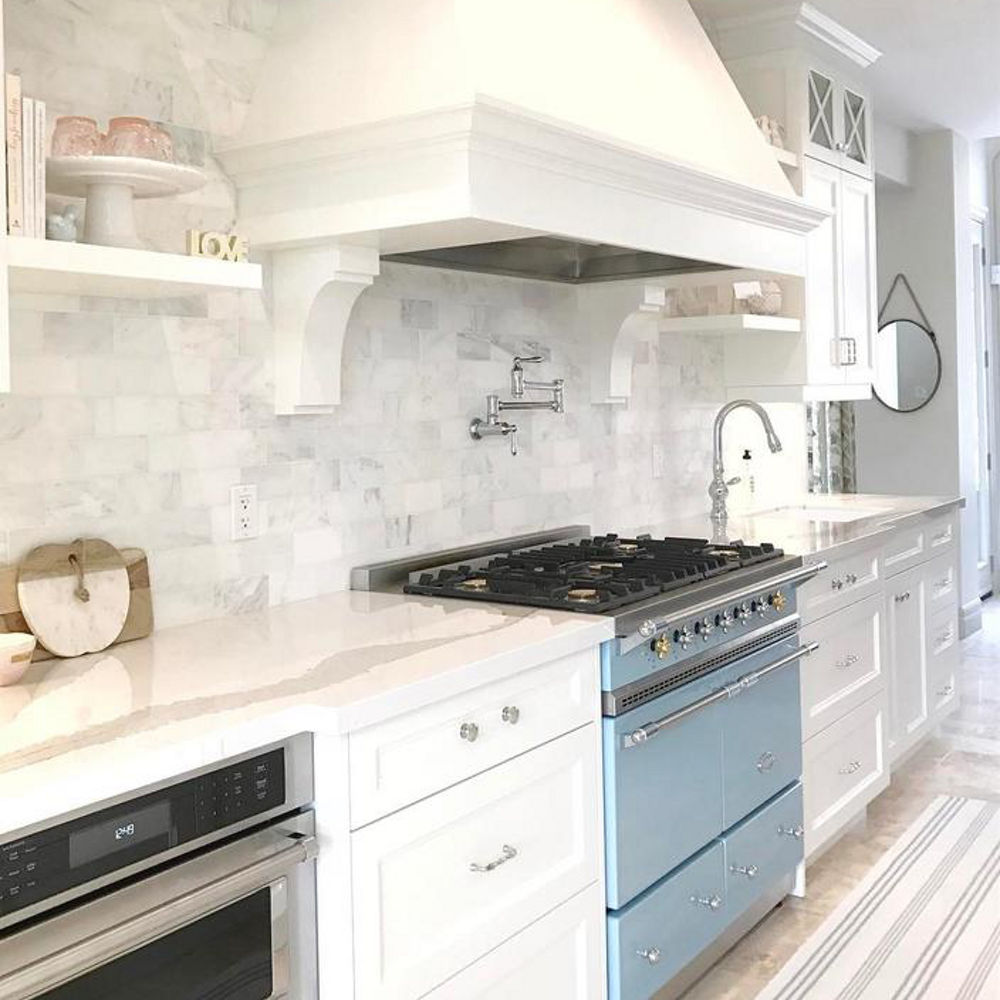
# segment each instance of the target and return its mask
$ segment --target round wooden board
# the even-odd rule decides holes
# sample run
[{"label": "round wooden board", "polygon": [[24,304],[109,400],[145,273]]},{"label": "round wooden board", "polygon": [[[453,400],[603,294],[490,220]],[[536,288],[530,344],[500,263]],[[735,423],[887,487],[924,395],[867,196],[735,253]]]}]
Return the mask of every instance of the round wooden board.
[{"label": "round wooden board", "polygon": [[[17,588],[20,607],[27,624],[42,646],[56,656],[69,657],[102,650],[112,644],[121,632],[128,614],[130,595],[128,574],[122,554],[108,542],[98,539],[83,539],[67,545],[43,545],[31,551],[19,568]],[[79,580],[71,555],[78,560],[83,572],[83,582],[90,596],[88,601],[81,600],[76,593]]]}]

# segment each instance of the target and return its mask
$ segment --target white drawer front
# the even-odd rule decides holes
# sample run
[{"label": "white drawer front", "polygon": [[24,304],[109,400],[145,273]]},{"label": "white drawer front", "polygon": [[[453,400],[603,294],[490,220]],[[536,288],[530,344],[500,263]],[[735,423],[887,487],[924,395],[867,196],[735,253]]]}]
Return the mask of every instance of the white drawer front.
[{"label": "white drawer front", "polygon": [[951,549],[954,545],[957,534],[958,522],[957,513],[953,511],[923,521],[915,525],[901,528],[894,532],[885,545],[883,552],[884,569],[886,576],[891,576]]},{"label": "white drawer front", "polygon": [[602,958],[605,948],[605,908],[600,886],[596,883],[428,994],[428,1000],[530,1000],[537,997],[547,1000],[601,1000],[605,995],[605,973]]},{"label": "white drawer front", "polygon": [[868,802],[887,786],[889,780],[885,748],[885,694],[880,693],[807,741],[803,747],[806,833],[806,855],[811,854],[837,831],[861,812]]},{"label": "white drawer front", "polygon": [[[879,590],[881,585],[881,568],[878,550],[873,549],[837,559],[829,560],[829,566],[815,577],[800,587],[797,593],[798,610],[803,622],[813,621],[843,607],[869,596]],[[814,562],[822,557],[818,556],[805,561]]]},{"label": "white drawer front", "polygon": [[819,649],[803,663],[800,673],[803,716],[803,738],[808,739],[885,687],[885,625],[884,596],[879,593],[803,627],[801,633],[802,643],[819,642]]},{"label": "white drawer front", "polygon": [[597,647],[350,734],[351,827],[355,829],[595,719],[598,703],[599,663]]},{"label": "white drawer front", "polygon": [[368,826],[352,835],[356,995],[367,1000],[419,997],[598,879],[601,864],[599,730],[590,724],[477,777]]},{"label": "white drawer front", "polygon": [[933,615],[939,611],[956,607],[958,603],[957,570],[955,553],[946,553],[928,562],[925,571],[925,590],[928,614]]},{"label": "white drawer front", "polygon": [[937,719],[949,713],[958,703],[957,673],[961,662],[961,653],[957,606],[940,611],[930,619],[927,634],[928,694],[932,715]]}]

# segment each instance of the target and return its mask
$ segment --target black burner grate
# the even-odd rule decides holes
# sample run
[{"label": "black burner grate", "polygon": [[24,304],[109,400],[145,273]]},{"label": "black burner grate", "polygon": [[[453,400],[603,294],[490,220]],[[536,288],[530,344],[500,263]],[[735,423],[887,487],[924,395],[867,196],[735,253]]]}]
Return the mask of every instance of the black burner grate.
[{"label": "black burner grate", "polygon": [[544,546],[523,549],[492,557],[482,563],[444,567],[416,574],[404,588],[407,593],[490,601],[595,613],[609,612],[701,580],[781,557],[784,553],[770,544],[748,545],[738,542],[720,547],[703,539],[634,537],[630,539],[610,534]]}]

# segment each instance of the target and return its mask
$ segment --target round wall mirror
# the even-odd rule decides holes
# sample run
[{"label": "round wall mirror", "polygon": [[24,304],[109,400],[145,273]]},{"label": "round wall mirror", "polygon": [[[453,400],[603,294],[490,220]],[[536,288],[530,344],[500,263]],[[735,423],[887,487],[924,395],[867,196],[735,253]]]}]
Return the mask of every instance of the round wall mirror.
[{"label": "round wall mirror", "polygon": [[942,370],[941,355],[933,332],[913,320],[903,319],[886,322],[879,327],[875,340],[874,377],[873,388],[876,398],[888,408],[898,412],[913,412],[920,409],[930,401],[940,385]]}]

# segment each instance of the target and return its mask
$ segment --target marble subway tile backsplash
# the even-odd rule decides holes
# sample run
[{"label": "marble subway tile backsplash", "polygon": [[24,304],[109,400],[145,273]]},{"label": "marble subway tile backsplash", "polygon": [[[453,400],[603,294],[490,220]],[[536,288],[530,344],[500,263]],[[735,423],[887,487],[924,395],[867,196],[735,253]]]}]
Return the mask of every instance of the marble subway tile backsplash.
[{"label": "marble subway tile backsplash", "polygon": [[[575,336],[571,292],[560,286],[386,264],[383,273],[359,301],[347,336],[343,405],[332,415],[278,417],[273,414],[272,336],[259,295],[219,293],[194,302],[185,316],[151,314],[149,304],[19,298],[13,302],[15,393],[0,400],[0,550],[17,560],[36,544],[91,534],[150,551],[158,621],[167,624],[226,614],[344,588],[351,565],[404,553],[575,522],[606,529],[702,511],[710,467],[710,421],[723,398],[720,343],[710,338],[652,335],[639,345],[634,367],[635,395],[628,408],[590,404],[588,350]],[[471,441],[468,420],[483,411],[486,392],[506,392],[512,356],[518,353],[545,356],[540,377],[565,377],[567,413],[517,413],[522,452],[514,459],[503,440]],[[242,481],[258,484],[263,532],[258,540],[229,541],[229,487]]]}]

